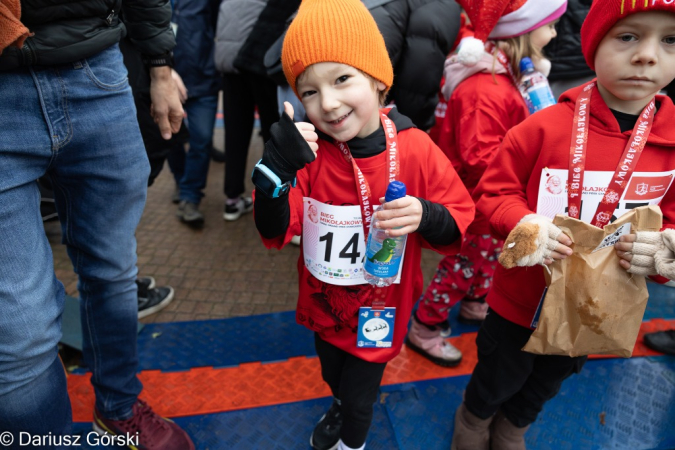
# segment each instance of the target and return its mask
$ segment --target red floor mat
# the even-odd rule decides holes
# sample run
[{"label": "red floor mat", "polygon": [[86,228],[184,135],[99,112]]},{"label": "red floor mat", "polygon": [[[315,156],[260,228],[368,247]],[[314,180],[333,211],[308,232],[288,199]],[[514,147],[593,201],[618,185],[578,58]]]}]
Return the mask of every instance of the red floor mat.
[{"label": "red floor mat", "polygon": [[[144,386],[142,397],[162,416],[173,417],[206,414],[314,399],[330,395],[330,391],[321,379],[319,359],[315,357],[300,357],[281,362],[263,364],[259,363],[242,364],[237,367],[216,369],[209,367],[196,368],[182,372],[143,371],[138,375]],[[463,361],[455,368],[441,368],[404,346],[402,352],[386,368],[383,383],[387,385],[470,374],[477,361],[475,342],[476,333],[468,333],[448,340],[463,352]],[[93,389],[89,381],[90,375],[72,375],[67,376],[74,422],[86,422],[92,419],[94,399]],[[645,347],[642,336],[646,333],[675,327],[675,320],[654,319],[643,323],[632,357],[655,356],[660,354]],[[592,356],[592,358],[610,358],[613,356]]]}]

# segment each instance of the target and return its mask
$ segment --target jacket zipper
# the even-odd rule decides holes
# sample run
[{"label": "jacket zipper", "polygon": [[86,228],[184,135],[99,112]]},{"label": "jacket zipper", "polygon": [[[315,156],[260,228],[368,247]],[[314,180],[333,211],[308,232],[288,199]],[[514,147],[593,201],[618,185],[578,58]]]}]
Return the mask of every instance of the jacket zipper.
[{"label": "jacket zipper", "polygon": [[22,48],[21,54],[23,59],[22,64],[24,66],[32,66],[37,63],[37,58],[30,39],[26,39]]},{"label": "jacket zipper", "polygon": [[113,8],[110,13],[106,18],[105,21],[108,25],[108,26],[112,26],[115,14],[115,10]]}]

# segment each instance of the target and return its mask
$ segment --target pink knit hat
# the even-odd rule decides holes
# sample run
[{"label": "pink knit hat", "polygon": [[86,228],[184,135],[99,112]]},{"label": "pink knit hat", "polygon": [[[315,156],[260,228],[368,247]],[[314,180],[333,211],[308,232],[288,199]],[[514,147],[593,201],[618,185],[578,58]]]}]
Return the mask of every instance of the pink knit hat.
[{"label": "pink knit hat", "polygon": [[675,1],[671,0],[594,0],[592,4],[589,12],[581,28],[581,35],[582,51],[588,66],[595,71],[594,63],[595,55],[598,45],[610,29],[620,20],[632,14],[641,12],[658,11],[663,11],[675,13]]},{"label": "pink knit hat", "polygon": [[559,18],[567,9],[567,0],[456,0],[464,8],[475,30],[474,37],[463,40],[458,56],[459,61],[464,65],[473,66],[483,57],[485,41],[489,39],[504,39],[523,35]]}]

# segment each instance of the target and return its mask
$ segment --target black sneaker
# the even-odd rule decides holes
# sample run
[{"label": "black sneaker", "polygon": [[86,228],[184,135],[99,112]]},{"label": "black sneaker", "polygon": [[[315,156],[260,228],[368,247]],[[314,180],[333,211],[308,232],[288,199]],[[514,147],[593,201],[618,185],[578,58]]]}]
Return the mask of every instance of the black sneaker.
[{"label": "black sneaker", "polygon": [[168,305],[172,300],[174,296],[174,289],[168,285],[147,290],[144,297],[139,290],[138,303],[138,319],[143,318],[159,311]]},{"label": "black sneaker", "polygon": [[244,214],[253,211],[253,200],[249,197],[240,197],[236,204],[225,204],[223,218],[228,221],[233,221],[237,220]]},{"label": "black sneaker", "polygon": [[197,204],[189,202],[182,200],[179,205],[176,215],[179,217],[181,221],[189,225],[194,226],[200,226],[204,224],[204,216],[199,210]]},{"label": "black sneaker", "polygon": [[329,410],[320,420],[315,427],[310,438],[310,444],[313,449],[318,450],[333,450],[337,449],[340,438],[340,430],[342,425],[343,419],[340,406],[336,400],[334,400]]},{"label": "black sneaker", "polygon": [[675,330],[667,330],[664,331],[648,333],[644,335],[644,343],[650,348],[659,352],[670,355],[675,355]]},{"label": "black sneaker", "polygon": [[138,289],[139,295],[145,296],[148,290],[154,288],[156,284],[155,283],[155,279],[149,276],[147,277],[137,277],[136,282]]}]

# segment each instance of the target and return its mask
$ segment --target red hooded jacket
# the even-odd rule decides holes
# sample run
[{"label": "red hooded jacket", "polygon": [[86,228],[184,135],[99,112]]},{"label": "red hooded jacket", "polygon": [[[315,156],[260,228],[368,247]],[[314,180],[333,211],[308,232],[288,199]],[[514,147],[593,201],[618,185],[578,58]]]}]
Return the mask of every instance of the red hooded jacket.
[{"label": "red hooded jacket", "polygon": [[[452,93],[447,103],[446,116],[439,146],[446,152],[469,192],[473,192],[488,165],[496,154],[508,130],[520,123],[530,114],[520,93],[507,74],[475,73],[459,83]],[[476,218],[467,231],[473,234],[489,234],[489,226],[485,217],[477,211]],[[446,85],[451,81],[446,79]]]},{"label": "red hooded jacket", "polygon": [[[493,236],[504,239],[525,215],[535,213],[553,217],[557,214],[564,214],[567,203],[566,186],[575,103],[582,87],[576,87],[564,93],[557,104],[535,114],[508,132],[496,157],[490,164],[474,193],[479,211],[488,218]],[[675,190],[671,186],[675,170],[675,128],[673,122],[675,108],[669,97],[657,96],[657,111],[647,143],[616,211],[616,217],[635,207],[648,204],[659,204],[662,210],[664,225],[672,227],[675,223]],[[590,103],[590,116],[581,219],[588,222],[585,217],[592,216],[615,170],[632,131],[621,132],[617,121],[595,86]],[[539,266],[506,270],[499,265],[486,301],[501,316],[524,327],[529,327],[545,287],[544,268]]]}]

